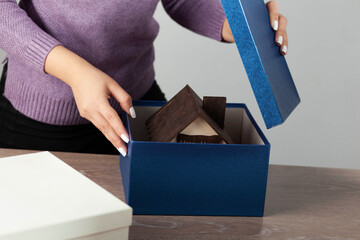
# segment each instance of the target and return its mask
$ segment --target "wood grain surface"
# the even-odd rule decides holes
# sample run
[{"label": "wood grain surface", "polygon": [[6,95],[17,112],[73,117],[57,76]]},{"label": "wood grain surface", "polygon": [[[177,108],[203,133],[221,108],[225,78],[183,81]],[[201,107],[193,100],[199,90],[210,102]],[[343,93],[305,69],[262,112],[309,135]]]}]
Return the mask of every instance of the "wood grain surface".
[{"label": "wood grain surface", "polygon": [[[265,216],[261,218],[249,217],[210,217],[188,216],[133,216],[133,224],[130,228],[130,239],[237,239],[296,240],[336,240],[340,239],[351,240],[360,239],[360,170],[331,169],[321,168],[299,167],[272,165],[269,171],[269,179],[267,192]],[[119,198],[124,201],[124,196],[117,156],[52,152],[56,156]],[[0,157],[10,156],[28,153],[36,151],[0,149]]]},{"label": "wood grain surface", "polygon": [[203,99],[203,107],[204,109],[217,124],[223,129],[224,127],[225,116],[226,108],[226,97],[216,97],[204,96]]}]

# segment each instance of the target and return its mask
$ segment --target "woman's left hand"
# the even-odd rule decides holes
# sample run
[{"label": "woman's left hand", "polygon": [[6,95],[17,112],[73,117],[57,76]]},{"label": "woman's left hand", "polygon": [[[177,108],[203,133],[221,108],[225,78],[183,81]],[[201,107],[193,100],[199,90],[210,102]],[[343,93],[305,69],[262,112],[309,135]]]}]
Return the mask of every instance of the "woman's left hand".
[{"label": "woman's left hand", "polygon": [[[276,45],[280,47],[280,52],[282,55],[286,55],[288,50],[288,40],[286,28],[287,24],[287,18],[278,12],[278,4],[276,1],[272,0],[266,3],[267,11],[268,9],[270,19],[270,23],[272,27],[275,32],[275,41]],[[231,30],[228,22],[226,18],[223,24],[222,33],[222,37],[224,41],[229,42],[235,42],[234,38],[231,32]]]}]

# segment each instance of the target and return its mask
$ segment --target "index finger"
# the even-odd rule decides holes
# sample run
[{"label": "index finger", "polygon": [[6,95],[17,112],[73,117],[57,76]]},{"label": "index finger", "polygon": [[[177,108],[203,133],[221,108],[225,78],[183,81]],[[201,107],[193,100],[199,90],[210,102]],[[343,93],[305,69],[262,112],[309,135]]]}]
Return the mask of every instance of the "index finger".
[{"label": "index finger", "polygon": [[130,142],[129,141],[129,136],[118,114],[108,103],[104,103],[102,108],[100,111],[100,112],[102,115],[104,117],[114,130],[118,136],[120,136],[122,140],[126,143]]},{"label": "index finger", "polygon": [[278,30],[279,18],[278,7],[278,3],[275,1],[272,0],[268,2],[267,1],[266,5],[269,15],[270,21],[272,28],[276,31]]},{"label": "index finger", "polygon": [[116,132],[110,124],[99,111],[98,113],[93,114],[91,118],[90,119],[91,121],[103,134],[124,157],[127,155],[127,149],[126,145],[122,142],[120,138],[117,134]]}]

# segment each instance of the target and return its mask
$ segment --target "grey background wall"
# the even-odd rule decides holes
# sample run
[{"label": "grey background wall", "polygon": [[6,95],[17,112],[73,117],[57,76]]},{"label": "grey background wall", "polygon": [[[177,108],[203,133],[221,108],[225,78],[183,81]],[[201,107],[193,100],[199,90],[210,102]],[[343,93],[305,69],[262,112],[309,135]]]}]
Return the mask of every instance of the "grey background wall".
[{"label": "grey background wall", "polygon": [[349,0],[340,2],[333,0],[324,0],[314,1],[310,0],[294,1],[278,0],[280,12],[287,16],[289,20],[288,32],[290,40],[288,56],[286,58],[301,97],[303,101],[296,110],[284,124],[273,129],[266,130],[265,126],[235,45],[223,44],[195,35],[173,23],[159,5],[156,17],[161,25],[160,34],[156,42],[156,61],[157,79],[169,98],[188,82],[199,95],[216,95],[227,96],[229,102],[242,102],[247,104],[250,110],[272,144],[271,163],[278,164],[350,168],[360,168],[360,106],[360,60],[360,16],[358,12],[360,5],[359,0]]},{"label": "grey background wall", "polygon": [[302,100],[301,104],[284,124],[268,131],[265,126],[235,45],[221,43],[196,35],[174,23],[166,14],[160,3],[155,16],[161,26],[160,34],[155,43],[156,49],[156,78],[169,99],[187,83],[201,96],[206,95],[227,96],[229,102],[239,102],[246,103],[272,145],[271,164],[278,164],[348,168],[355,168],[360,169],[360,142],[358,138],[360,133],[360,109],[358,103],[360,103],[360,63],[358,59],[360,52],[360,33],[359,29],[360,17],[358,11],[360,4],[359,0],[348,0],[340,3],[334,0],[324,0],[314,1],[310,0],[294,1],[279,0],[280,12],[287,16],[289,20],[288,32],[290,40],[289,53],[286,58]]}]

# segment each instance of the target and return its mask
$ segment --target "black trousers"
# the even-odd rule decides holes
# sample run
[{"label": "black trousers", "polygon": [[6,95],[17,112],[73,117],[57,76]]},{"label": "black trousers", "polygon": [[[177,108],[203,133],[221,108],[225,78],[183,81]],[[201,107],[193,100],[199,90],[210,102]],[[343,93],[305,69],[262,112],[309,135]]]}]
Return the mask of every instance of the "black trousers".
[{"label": "black trousers", "polygon": [[[87,153],[110,154],[120,154],[97,128],[93,125],[89,124],[66,126],[51,125],[36,121],[31,119],[17,111],[3,94],[5,85],[7,69],[7,63],[3,71],[0,84],[0,148],[28,149],[37,150],[74,152]],[[151,88],[141,100],[166,101],[165,96],[155,81]]]}]

